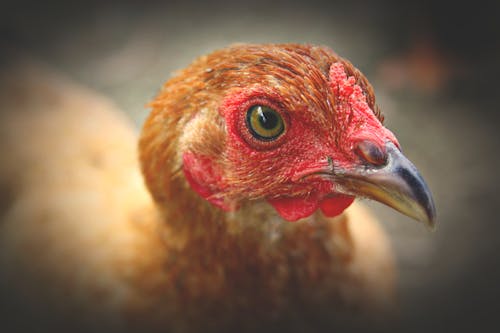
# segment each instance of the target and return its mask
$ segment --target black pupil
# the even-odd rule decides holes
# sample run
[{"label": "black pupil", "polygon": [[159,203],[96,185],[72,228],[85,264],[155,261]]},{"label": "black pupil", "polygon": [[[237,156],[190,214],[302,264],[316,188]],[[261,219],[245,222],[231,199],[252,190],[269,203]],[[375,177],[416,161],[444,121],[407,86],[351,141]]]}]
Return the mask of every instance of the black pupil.
[{"label": "black pupil", "polygon": [[277,127],[279,120],[277,116],[274,112],[267,110],[262,110],[262,108],[261,108],[258,113],[259,113],[259,122],[262,126],[264,128],[268,130],[271,130]]}]

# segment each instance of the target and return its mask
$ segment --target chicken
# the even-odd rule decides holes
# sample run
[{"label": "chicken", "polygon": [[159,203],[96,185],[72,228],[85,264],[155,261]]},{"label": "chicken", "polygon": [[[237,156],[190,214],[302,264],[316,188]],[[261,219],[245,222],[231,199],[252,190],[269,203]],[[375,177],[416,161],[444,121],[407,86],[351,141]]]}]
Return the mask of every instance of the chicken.
[{"label": "chicken", "polygon": [[395,267],[389,243],[375,218],[361,204],[352,202],[356,196],[377,200],[432,227],[436,213],[430,192],[413,165],[402,154],[395,136],[383,126],[372,88],[364,76],[347,61],[325,47],[289,44],[283,45],[234,45],[200,58],[167,82],[150,105],[152,109],[139,137],[139,159],[135,151],[137,138],[131,125],[115,107],[106,100],[58,76],[24,65],[21,72],[4,74],[0,100],[5,111],[1,116],[1,150],[5,160],[0,170],[3,199],[0,241],[0,281],[9,295],[4,303],[49,327],[93,330],[190,332],[195,331],[328,329],[360,322],[378,322],[392,315],[395,298]]}]

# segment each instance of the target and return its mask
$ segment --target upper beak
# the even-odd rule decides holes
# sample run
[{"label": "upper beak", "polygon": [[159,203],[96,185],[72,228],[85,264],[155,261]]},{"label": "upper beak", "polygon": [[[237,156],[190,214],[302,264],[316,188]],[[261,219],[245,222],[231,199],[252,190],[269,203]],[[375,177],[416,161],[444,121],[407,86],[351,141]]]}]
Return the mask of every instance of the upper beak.
[{"label": "upper beak", "polygon": [[335,170],[334,181],[338,186],[337,191],[343,193],[356,196],[366,197],[383,203],[408,216],[424,223],[431,228],[434,228],[436,215],[435,206],[430,190],[416,168],[401,152],[394,144],[389,142],[386,146],[387,159],[385,165],[378,167],[366,167],[358,169],[345,171]]}]

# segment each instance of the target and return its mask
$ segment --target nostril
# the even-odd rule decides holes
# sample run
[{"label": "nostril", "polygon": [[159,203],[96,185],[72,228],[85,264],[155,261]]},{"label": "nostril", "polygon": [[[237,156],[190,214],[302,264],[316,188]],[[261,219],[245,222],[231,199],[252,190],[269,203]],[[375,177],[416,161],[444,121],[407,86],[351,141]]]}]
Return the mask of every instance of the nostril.
[{"label": "nostril", "polygon": [[381,149],[378,145],[368,140],[364,140],[359,142],[356,146],[355,153],[366,162],[372,165],[379,166],[385,165],[387,161],[387,156],[386,152]]}]

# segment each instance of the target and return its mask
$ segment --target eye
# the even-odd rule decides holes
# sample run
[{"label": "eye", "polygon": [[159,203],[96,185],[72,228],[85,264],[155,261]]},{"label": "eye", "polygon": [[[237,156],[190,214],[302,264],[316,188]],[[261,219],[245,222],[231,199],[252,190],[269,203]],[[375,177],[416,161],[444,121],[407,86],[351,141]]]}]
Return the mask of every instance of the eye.
[{"label": "eye", "polygon": [[385,152],[383,152],[379,146],[369,141],[365,140],[358,143],[355,150],[356,154],[360,157],[365,161],[375,166],[380,166],[385,165],[387,160],[387,156]]},{"label": "eye", "polygon": [[251,133],[256,139],[264,141],[272,141],[279,137],[284,131],[285,127],[283,119],[279,113],[270,107],[261,105],[254,105],[249,108],[246,115],[246,124]]}]

